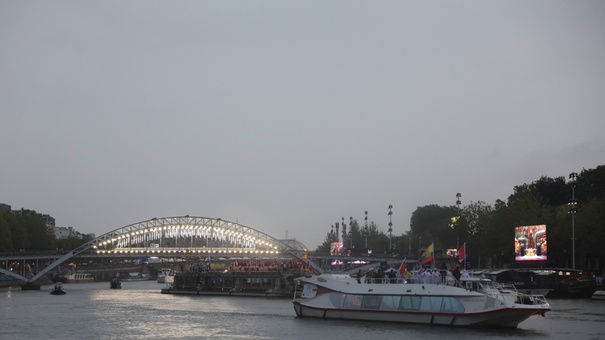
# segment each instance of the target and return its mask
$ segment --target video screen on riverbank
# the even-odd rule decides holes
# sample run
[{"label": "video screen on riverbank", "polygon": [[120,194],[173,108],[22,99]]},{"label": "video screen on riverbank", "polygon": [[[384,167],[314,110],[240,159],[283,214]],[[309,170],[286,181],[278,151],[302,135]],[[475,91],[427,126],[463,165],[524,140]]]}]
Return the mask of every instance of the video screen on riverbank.
[{"label": "video screen on riverbank", "polygon": [[330,254],[334,256],[335,255],[342,255],[343,249],[343,242],[331,242],[331,247]]},{"label": "video screen on riverbank", "polygon": [[515,261],[523,262],[524,261],[547,261],[547,246],[546,225],[532,225],[530,226],[521,226],[515,227],[514,250],[515,248]]}]

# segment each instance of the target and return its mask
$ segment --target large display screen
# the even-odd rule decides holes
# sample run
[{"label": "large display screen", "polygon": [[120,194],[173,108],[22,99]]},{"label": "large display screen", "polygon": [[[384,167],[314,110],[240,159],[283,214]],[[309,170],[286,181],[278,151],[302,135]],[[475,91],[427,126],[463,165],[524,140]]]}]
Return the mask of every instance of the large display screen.
[{"label": "large display screen", "polygon": [[530,226],[523,226],[515,227],[515,236],[514,240],[515,256],[515,261],[543,261],[547,260],[547,248],[546,225],[532,225]]},{"label": "large display screen", "polygon": [[343,249],[343,242],[331,242],[331,247],[330,254],[333,255],[342,255]]}]

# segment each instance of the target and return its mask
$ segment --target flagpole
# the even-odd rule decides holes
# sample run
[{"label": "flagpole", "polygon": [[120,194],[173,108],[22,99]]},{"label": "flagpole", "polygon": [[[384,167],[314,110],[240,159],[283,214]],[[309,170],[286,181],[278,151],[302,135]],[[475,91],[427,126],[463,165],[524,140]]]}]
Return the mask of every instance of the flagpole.
[{"label": "flagpole", "polygon": [[465,245],[465,249],[464,264],[464,269],[466,269],[466,263],[467,253],[466,242],[464,243]]},{"label": "flagpole", "polygon": [[467,269],[466,268],[466,263],[467,253],[466,242],[465,241],[463,245],[464,247],[463,267],[463,270]]},{"label": "flagpole", "polygon": [[434,268],[435,256],[434,242],[433,241],[429,247],[431,247],[432,251],[431,253],[432,253],[431,265],[431,269]]}]

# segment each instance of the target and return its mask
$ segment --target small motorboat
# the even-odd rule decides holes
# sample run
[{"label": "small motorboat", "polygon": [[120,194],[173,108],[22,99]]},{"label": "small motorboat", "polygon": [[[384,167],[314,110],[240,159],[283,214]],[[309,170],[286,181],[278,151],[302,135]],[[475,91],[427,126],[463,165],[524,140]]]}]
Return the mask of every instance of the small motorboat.
[{"label": "small motorboat", "polygon": [[61,282],[56,282],[54,287],[50,294],[55,295],[65,295],[66,293],[67,292],[63,289],[62,284]]},{"label": "small motorboat", "polygon": [[110,283],[110,289],[120,289],[122,288],[120,278],[118,277],[116,277],[112,279]]},{"label": "small motorboat", "polygon": [[594,292],[591,297],[594,300],[605,300],[605,290],[598,290]]}]

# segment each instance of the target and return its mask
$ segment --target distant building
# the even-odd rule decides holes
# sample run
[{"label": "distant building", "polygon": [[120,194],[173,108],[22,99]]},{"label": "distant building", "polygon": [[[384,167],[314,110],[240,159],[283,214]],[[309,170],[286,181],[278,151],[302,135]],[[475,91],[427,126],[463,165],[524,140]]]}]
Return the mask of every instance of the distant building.
[{"label": "distant building", "polygon": [[70,237],[78,237],[75,235],[80,234],[75,231],[73,227],[55,227],[54,232],[55,238],[58,239],[64,239]]},{"label": "distant building", "polygon": [[51,235],[54,234],[55,226],[55,219],[51,216],[47,214],[42,214],[41,217],[45,223],[46,227],[47,234]]},{"label": "distant building", "polygon": [[95,238],[95,234],[84,234],[77,231],[72,227],[55,227],[54,232],[55,238],[58,239],[64,239],[70,237],[74,237],[79,239],[83,239],[85,237],[83,236],[88,236],[93,239]]}]

